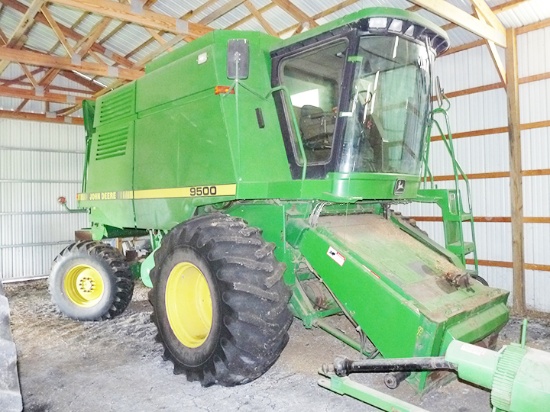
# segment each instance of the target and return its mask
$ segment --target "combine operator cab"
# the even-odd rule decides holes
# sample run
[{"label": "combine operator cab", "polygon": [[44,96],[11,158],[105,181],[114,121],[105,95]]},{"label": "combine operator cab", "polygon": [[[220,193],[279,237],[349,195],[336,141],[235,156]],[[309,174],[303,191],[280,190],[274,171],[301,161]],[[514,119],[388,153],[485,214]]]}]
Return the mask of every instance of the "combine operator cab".
[{"label": "combine operator cab", "polygon": [[[354,179],[368,178],[373,184],[376,180],[386,185],[385,197],[398,197],[404,195],[410,181],[418,184],[425,143],[425,138],[430,108],[432,65],[436,54],[449,47],[446,39],[425,28],[400,19],[387,17],[375,17],[361,20],[352,26],[341,28],[339,35],[313,37],[273,52],[273,86],[283,86],[283,91],[276,96],[278,113],[283,132],[286,150],[293,178],[301,178],[305,168],[305,178],[314,179],[325,178],[329,173],[338,179],[354,174]],[[368,192],[346,193],[352,197],[371,198]],[[398,178],[389,179],[381,174],[403,175]],[[411,187],[408,198],[417,192]]]}]

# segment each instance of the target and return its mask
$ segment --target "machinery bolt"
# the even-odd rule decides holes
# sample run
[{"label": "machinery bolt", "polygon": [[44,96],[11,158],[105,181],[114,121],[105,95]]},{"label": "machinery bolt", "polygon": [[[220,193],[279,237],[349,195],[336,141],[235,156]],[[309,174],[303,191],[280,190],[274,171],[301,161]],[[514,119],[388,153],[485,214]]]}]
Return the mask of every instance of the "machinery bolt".
[{"label": "machinery bolt", "polygon": [[384,380],[385,385],[390,389],[396,389],[402,381],[406,379],[410,374],[410,372],[392,372],[394,373],[389,373],[385,375]]}]

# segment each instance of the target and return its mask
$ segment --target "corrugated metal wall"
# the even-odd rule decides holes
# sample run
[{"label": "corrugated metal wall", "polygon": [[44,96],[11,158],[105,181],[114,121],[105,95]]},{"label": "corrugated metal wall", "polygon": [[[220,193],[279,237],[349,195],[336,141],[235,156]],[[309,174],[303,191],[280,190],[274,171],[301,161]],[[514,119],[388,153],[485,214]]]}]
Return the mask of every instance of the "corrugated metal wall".
[{"label": "corrugated metal wall", "polygon": [[[481,130],[507,127],[508,122],[506,93],[504,89],[497,89],[451,98],[450,121],[453,134]],[[447,93],[498,83],[500,79],[486,47],[478,47],[441,58],[437,66],[435,74],[439,75]],[[508,136],[506,132],[454,139],[454,145],[457,159],[467,174],[509,171]],[[474,216],[493,217],[510,216],[510,200],[509,177],[499,178],[470,180],[472,200]],[[475,223],[477,249],[479,260],[502,261],[512,261],[511,223]],[[491,285],[508,290],[512,289],[511,269],[505,268],[480,266],[480,273]],[[453,172],[443,164],[449,164],[443,141],[437,141],[432,144],[433,154],[431,168],[434,175],[449,175]],[[451,182],[442,182],[439,187],[452,187]]]},{"label": "corrugated metal wall", "polygon": [[[520,78],[542,74],[550,72],[550,28],[543,29],[526,33],[518,36],[518,69]],[[550,79],[520,84],[521,124],[550,120]],[[522,130],[522,163],[524,171],[550,169],[550,127]],[[546,218],[550,217],[550,174],[542,175],[524,176],[523,181],[524,205],[524,215],[528,217],[539,217]],[[550,266],[550,223],[525,223],[525,257],[527,263]],[[550,271],[526,270],[526,302],[531,308],[550,312]]]},{"label": "corrugated metal wall", "polygon": [[[479,259],[493,262],[494,266],[480,266],[480,274],[488,280],[490,284],[512,291],[512,268],[503,266],[512,265],[512,241],[510,217],[510,177],[487,176],[483,179],[485,173],[510,172],[507,131],[497,130],[508,126],[506,91],[501,88],[450,98],[452,107],[450,111],[451,123],[453,133],[465,132],[466,136],[453,140],[458,160],[467,174],[482,174],[470,180],[472,192],[474,215],[488,219],[475,225]],[[545,218],[545,222],[550,220],[550,127],[525,128],[526,124],[550,121],[550,79],[520,83],[520,92],[523,183],[525,225],[525,261],[528,266],[525,274],[526,302],[528,309],[550,312],[550,253],[550,223],[531,223],[534,218]],[[462,91],[467,89],[499,83],[499,77],[486,47],[478,47],[439,58],[436,64],[436,73],[440,78],[446,93]],[[544,51],[550,48],[550,27],[518,35],[519,78],[550,73],[550,55]],[[431,169],[434,176],[452,175],[442,141],[434,141],[431,148]],[[440,212],[430,205],[412,205],[402,210],[413,216],[440,216]],[[418,224],[440,242],[444,242],[441,222],[421,222]],[[438,187],[451,187],[451,182],[440,181]],[[488,130],[475,136],[470,136],[468,132]],[[530,270],[541,266],[546,266],[541,270]]]},{"label": "corrugated metal wall", "polygon": [[75,206],[76,193],[81,189],[84,146],[84,131],[82,126],[20,121],[0,118],[0,279],[7,279],[48,275],[53,258],[68,244],[74,239],[74,231],[87,225],[87,214],[68,214],[57,202],[57,198],[62,195],[66,196],[70,205]]}]

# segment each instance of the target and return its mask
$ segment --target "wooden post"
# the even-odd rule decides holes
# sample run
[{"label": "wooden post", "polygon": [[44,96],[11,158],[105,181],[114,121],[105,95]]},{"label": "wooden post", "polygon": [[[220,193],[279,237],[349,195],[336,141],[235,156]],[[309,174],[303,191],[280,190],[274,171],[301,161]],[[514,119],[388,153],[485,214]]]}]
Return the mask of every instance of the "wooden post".
[{"label": "wooden post", "polygon": [[507,80],[506,85],[508,108],[510,168],[511,223],[512,227],[513,286],[513,311],[522,316],[526,311],[525,298],[525,270],[524,247],[523,204],[522,177],[520,116],[517,47],[517,39],[515,29],[506,30],[507,43],[506,54],[506,64]]}]

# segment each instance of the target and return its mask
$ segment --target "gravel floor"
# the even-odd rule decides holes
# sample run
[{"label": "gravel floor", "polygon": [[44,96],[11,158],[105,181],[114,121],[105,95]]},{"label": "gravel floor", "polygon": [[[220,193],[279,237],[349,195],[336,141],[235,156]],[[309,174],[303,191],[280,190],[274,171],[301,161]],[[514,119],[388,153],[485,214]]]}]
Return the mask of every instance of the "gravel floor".
[{"label": "gravel floor", "polygon": [[[11,309],[11,327],[18,350],[20,379],[25,412],[50,411],[77,412],[116,411],[324,411],[369,411],[376,410],[356,400],[335,394],[317,385],[318,370],[323,363],[331,362],[337,354],[357,358],[357,353],[318,329],[307,330],[296,320],[291,327],[289,343],[276,363],[264,376],[249,384],[233,388],[214,387],[203,388],[197,383],[188,383],[183,375],[173,375],[171,363],[162,360],[162,346],[155,342],[156,328],[150,321],[151,307],[146,298],[147,290],[142,286],[137,286],[133,301],[126,312],[115,320],[83,323],[68,319],[57,313],[49,297],[46,281],[36,281],[24,284],[5,286]],[[490,412],[489,392],[457,381],[432,391],[420,399],[406,383],[390,393],[382,384],[382,375],[360,375],[352,378],[431,411]],[[530,323],[528,343],[531,347],[550,351],[550,330],[547,319]],[[513,319],[501,334],[501,344],[519,340],[520,319]],[[342,317],[335,322],[346,322]]]}]

